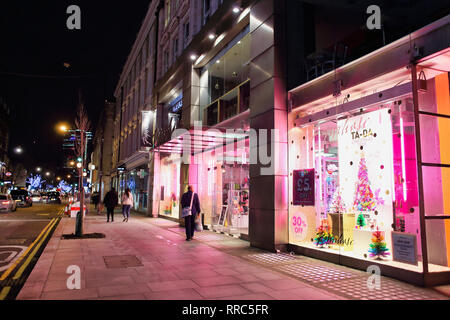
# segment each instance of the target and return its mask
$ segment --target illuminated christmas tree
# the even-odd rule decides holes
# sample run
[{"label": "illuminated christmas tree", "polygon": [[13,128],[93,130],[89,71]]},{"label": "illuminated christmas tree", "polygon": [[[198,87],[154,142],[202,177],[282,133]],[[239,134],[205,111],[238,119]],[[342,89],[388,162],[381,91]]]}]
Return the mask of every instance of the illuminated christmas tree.
[{"label": "illuminated christmas tree", "polygon": [[384,257],[385,257],[391,253],[386,252],[389,250],[386,246],[386,243],[382,240],[384,240],[384,237],[381,231],[380,232],[377,227],[377,230],[377,231],[373,232],[372,235],[372,242],[370,245],[369,253],[371,258],[376,257],[376,259],[381,260],[383,256]]},{"label": "illuminated christmas tree", "polygon": [[341,193],[339,189],[336,189],[335,193],[334,193],[332,201],[330,207],[329,213],[344,213],[346,210],[345,204],[342,198],[342,197]]},{"label": "illuminated christmas tree", "polygon": [[361,211],[371,211],[375,210],[376,202],[374,198],[374,195],[370,187],[368,176],[368,171],[365,158],[363,156],[360,161],[358,173],[358,181],[356,185],[356,191],[354,201],[354,206],[356,210]]},{"label": "illuminated christmas tree", "polygon": [[314,239],[314,244],[315,242],[316,246],[323,247],[324,245],[328,245],[334,243],[335,241],[334,237],[333,236],[328,230],[328,228],[322,225],[317,229],[316,233],[316,237]]}]

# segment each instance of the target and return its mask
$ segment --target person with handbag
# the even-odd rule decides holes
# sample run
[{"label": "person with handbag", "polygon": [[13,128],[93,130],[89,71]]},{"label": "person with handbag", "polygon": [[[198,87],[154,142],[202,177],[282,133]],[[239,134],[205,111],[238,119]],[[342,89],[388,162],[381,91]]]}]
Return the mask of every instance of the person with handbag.
[{"label": "person with handbag", "polygon": [[193,192],[193,186],[188,186],[187,192],[182,195],[181,200],[182,216],[185,220],[186,236],[186,241],[189,241],[193,239],[195,228],[196,220],[196,216],[200,214],[201,209],[200,208],[200,204],[199,199],[197,194]]},{"label": "person with handbag", "polygon": [[123,222],[128,222],[128,221],[130,214],[130,210],[133,205],[133,196],[129,188],[127,188],[124,193],[122,197],[122,212],[124,217]]}]

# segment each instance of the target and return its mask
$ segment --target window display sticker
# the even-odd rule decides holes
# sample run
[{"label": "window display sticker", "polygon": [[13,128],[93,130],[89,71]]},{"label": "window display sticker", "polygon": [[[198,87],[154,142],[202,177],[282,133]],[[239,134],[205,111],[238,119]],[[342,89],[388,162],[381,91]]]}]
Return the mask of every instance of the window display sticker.
[{"label": "window display sticker", "polygon": [[418,265],[417,248],[417,235],[413,234],[406,233],[400,232],[396,232],[392,231],[392,244],[393,252],[392,256],[394,261],[396,261],[416,265]]},{"label": "window display sticker", "polygon": [[308,231],[308,226],[307,219],[304,213],[300,212],[298,212],[292,216],[291,221],[291,230],[293,233],[294,237],[296,241],[304,241],[306,238]]},{"label": "window display sticker", "polygon": [[305,169],[303,170],[293,170],[293,205],[301,205],[314,206],[315,202],[315,169]]}]

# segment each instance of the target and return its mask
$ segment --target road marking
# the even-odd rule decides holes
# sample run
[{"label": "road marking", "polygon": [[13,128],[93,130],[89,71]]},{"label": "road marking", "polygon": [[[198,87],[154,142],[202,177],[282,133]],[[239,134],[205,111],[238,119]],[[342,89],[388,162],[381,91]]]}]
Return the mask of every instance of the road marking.
[{"label": "road marking", "polygon": [[8,294],[11,288],[12,287],[4,287],[0,294],[0,300],[4,300]]},{"label": "road marking", "polygon": [[42,214],[36,214],[39,216],[46,216],[51,215],[49,213],[46,213]]},{"label": "road marking", "polygon": [[58,221],[58,219],[53,219],[52,224],[47,230],[45,234],[41,239],[32,252],[28,257],[25,262],[21,265],[19,269],[14,276],[13,279],[19,279],[22,274],[30,262],[48,236],[50,232],[53,227]]},{"label": "road marking", "polygon": [[50,222],[41,232],[36,239],[21,256],[17,259],[13,265],[11,265],[9,269],[5,271],[1,277],[0,276],[0,281],[1,281],[7,278],[9,275],[22,260],[28,253],[32,248],[40,239],[41,237],[49,227],[56,219],[57,218],[53,218]]}]

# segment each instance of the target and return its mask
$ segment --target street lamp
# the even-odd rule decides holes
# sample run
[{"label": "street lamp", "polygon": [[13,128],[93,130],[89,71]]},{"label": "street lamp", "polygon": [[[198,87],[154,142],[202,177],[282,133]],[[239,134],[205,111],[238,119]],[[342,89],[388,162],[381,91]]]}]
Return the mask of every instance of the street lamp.
[{"label": "street lamp", "polygon": [[60,177],[56,177],[56,180],[59,181],[62,179]]},{"label": "street lamp", "polygon": [[50,176],[51,173],[50,172],[46,172],[45,174],[47,177]]},{"label": "street lamp", "polygon": [[17,154],[21,154],[23,152],[23,148],[21,146],[17,146],[14,150],[15,153]]},{"label": "street lamp", "polygon": [[[82,229],[83,229],[84,200],[84,176],[83,171],[84,165],[86,161],[87,147],[87,140],[92,138],[92,133],[84,129],[71,129],[64,124],[59,124],[59,130],[65,133],[71,133],[70,146],[73,147],[77,146],[76,140],[79,144],[77,149],[78,152],[76,162],[76,166],[79,172],[79,182],[78,184],[80,200],[80,220],[77,219],[75,231],[75,235],[80,237],[83,233]],[[75,161],[71,160],[70,163],[71,166],[75,165]]]},{"label": "street lamp", "polygon": [[36,170],[37,172],[41,172],[43,170],[39,167],[37,167]]}]

